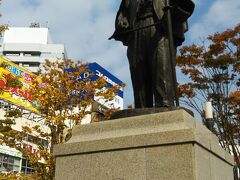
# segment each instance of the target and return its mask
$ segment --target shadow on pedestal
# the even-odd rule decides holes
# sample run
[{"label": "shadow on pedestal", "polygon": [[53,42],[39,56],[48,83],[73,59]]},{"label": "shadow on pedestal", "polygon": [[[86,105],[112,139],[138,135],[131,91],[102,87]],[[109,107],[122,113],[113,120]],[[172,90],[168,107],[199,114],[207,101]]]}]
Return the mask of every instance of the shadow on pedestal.
[{"label": "shadow on pedestal", "polygon": [[188,113],[193,117],[194,117],[194,113],[190,110],[186,108],[182,107],[161,107],[157,108],[143,108],[131,109],[127,109],[112,113],[110,120],[118,119],[123,118],[131,117],[135,116],[139,116],[144,115],[158,113],[162,112],[166,112],[178,110],[184,110]]}]

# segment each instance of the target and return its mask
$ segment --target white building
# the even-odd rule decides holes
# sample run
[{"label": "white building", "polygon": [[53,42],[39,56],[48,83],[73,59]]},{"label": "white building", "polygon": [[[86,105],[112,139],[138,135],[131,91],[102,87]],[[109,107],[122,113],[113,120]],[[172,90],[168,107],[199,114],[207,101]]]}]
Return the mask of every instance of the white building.
[{"label": "white building", "polygon": [[[9,146],[0,145],[0,171],[5,173],[14,172],[18,173],[21,172],[25,174],[33,173],[34,169],[29,165],[28,161],[21,152],[13,148],[7,147]],[[18,131],[22,131],[22,126],[28,126],[32,127],[38,125],[40,126],[42,131],[44,132],[48,132],[49,134],[49,128],[40,122],[42,122],[42,117],[36,115],[36,114],[25,111],[24,113],[23,111],[23,116],[16,119],[15,120],[16,124],[12,126],[13,129]],[[37,145],[33,143],[33,136],[37,137],[41,140],[41,144],[46,148],[50,149],[48,140],[41,138],[36,134],[25,134],[23,140],[18,144],[20,145],[24,148],[26,148],[37,157],[40,158],[40,152]],[[7,109],[13,109],[17,108],[17,106],[11,105],[8,103],[1,101],[0,102],[0,119],[4,119],[4,115]],[[43,158],[39,163],[44,163],[44,162]]]},{"label": "white building", "polygon": [[33,72],[37,72],[38,68],[45,62],[45,59],[54,60],[61,60],[65,58],[65,51],[64,44],[54,44],[51,39],[48,28],[42,28],[38,26],[32,27],[11,27],[3,33],[3,38],[2,43],[0,49],[0,54],[4,57],[9,59],[15,63]]}]

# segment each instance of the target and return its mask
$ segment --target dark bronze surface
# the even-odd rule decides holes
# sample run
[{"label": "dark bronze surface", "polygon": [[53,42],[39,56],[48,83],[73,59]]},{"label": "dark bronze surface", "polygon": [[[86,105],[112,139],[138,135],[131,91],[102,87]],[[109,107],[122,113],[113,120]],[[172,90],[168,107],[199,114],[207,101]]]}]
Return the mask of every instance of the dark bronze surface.
[{"label": "dark bronze surface", "polygon": [[116,19],[115,26],[115,32],[110,38],[120,41],[126,46],[128,46],[127,55],[129,62],[134,94],[135,108],[167,107],[171,107],[175,106],[174,101],[176,98],[176,80],[175,67],[176,47],[182,44],[184,40],[184,34],[187,30],[187,20],[192,14],[194,7],[194,3],[190,0],[172,0],[168,6],[168,0],[122,0]]}]

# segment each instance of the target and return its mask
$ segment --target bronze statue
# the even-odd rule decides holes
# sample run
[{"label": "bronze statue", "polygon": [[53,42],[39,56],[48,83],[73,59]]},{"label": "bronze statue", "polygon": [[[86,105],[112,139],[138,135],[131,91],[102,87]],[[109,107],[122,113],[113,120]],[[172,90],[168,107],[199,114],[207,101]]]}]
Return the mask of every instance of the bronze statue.
[{"label": "bronze statue", "polygon": [[187,30],[187,20],[191,15],[194,9],[194,3],[190,0],[169,0],[156,0],[122,0],[119,10],[116,17],[115,27],[115,31],[111,38],[122,42],[126,46],[128,46],[127,55],[129,61],[132,83],[134,92],[135,108],[158,107],[167,107],[174,106],[174,102],[176,95],[175,59],[176,55],[176,47],[182,44],[184,40],[184,34]]}]

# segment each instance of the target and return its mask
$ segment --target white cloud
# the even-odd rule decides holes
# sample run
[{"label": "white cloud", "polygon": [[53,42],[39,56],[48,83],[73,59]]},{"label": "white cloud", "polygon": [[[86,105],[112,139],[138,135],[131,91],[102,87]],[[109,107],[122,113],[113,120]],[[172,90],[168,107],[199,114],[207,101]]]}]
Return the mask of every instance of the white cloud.
[{"label": "white cloud", "polygon": [[213,33],[221,31],[224,31],[225,29],[234,27],[236,24],[240,22],[240,18],[239,14],[240,10],[240,1],[238,0],[214,0],[210,6],[209,9],[205,9],[205,12],[199,12],[196,5],[196,9],[197,13],[202,13],[203,15],[198,14],[194,16],[200,17],[193,24],[190,28],[189,37],[190,35],[191,40],[197,42],[200,38],[204,38]]},{"label": "white cloud", "polygon": [[[12,26],[29,26],[31,22],[39,22],[45,27],[47,23],[50,30],[53,41],[57,43],[64,43],[66,47],[68,55],[76,60],[84,59],[82,60],[93,61],[98,63],[127,84],[125,91],[125,100],[126,104],[133,104],[132,90],[128,62],[126,56],[126,48],[119,42],[113,41],[109,41],[108,38],[113,33],[114,27],[114,22],[117,10],[121,0],[70,0],[66,1],[58,0],[5,0],[0,7],[0,11],[3,16],[0,20],[0,23],[8,23]],[[240,0],[213,0],[211,6],[205,6],[211,1],[205,0],[194,0],[196,4],[196,10],[193,16],[193,21],[188,35],[192,41],[197,41],[201,37],[205,37],[210,34],[223,28],[231,27],[240,21],[239,11],[240,11]]]},{"label": "white cloud", "polygon": [[96,62],[108,70],[128,85],[125,89],[126,104],[133,103],[132,93],[130,81],[130,76],[126,54],[126,48],[121,45],[121,43],[113,41],[109,41],[108,39],[112,34],[114,30],[114,23],[117,9],[121,1],[109,0],[87,0],[89,1],[81,0],[70,0],[66,1],[52,0],[7,0],[2,3],[0,12],[4,15],[1,19],[1,23],[9,23],[10,26],[29,26],[31,22],[39,22],[44,26],[48,25],[53,41],[57,43],[64,43],[66,47],[68,56],[76,60],[82,60],[90,62]]}]

